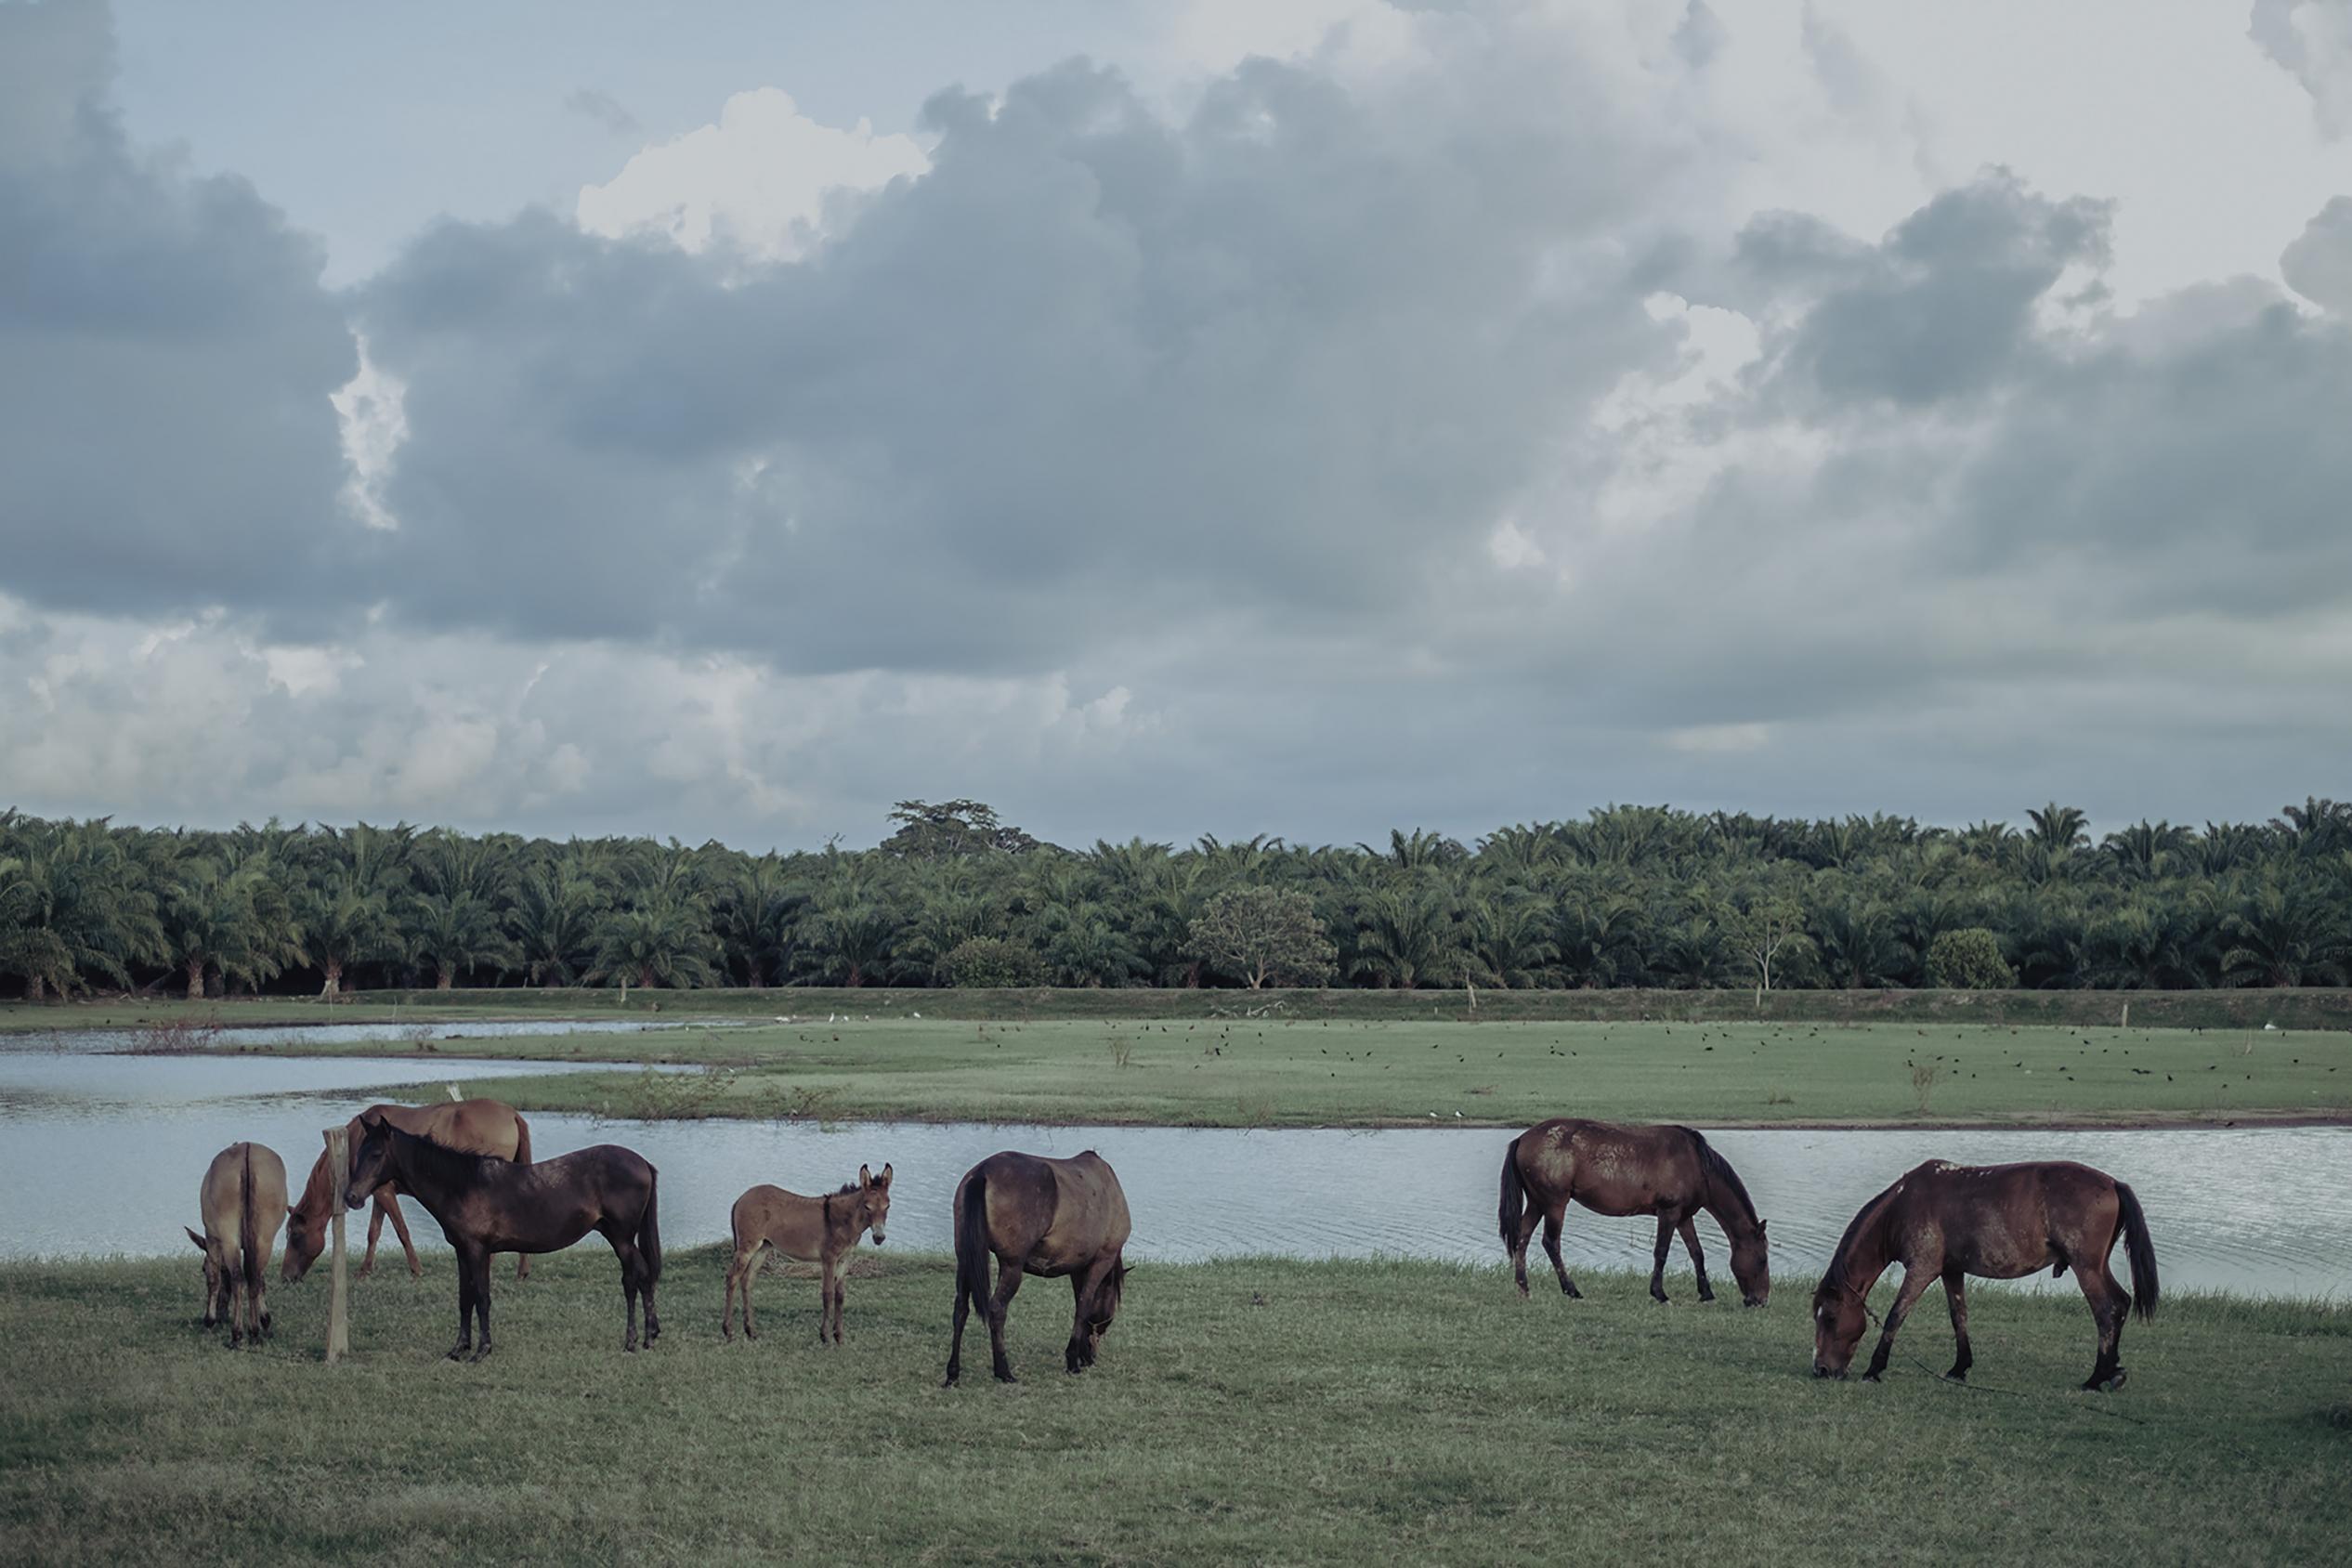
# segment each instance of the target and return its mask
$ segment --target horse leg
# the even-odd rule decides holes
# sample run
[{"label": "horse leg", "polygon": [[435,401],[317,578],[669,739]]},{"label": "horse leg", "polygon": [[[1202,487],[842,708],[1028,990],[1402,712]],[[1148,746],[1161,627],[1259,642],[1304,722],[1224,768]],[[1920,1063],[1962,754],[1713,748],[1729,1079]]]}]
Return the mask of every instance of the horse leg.
[{"label": "horse leg", "polygon": [[1705,1271],[1705,1263],[1692,1218],[1686,1214],[1679,1222],[1678,1229],[1694,1266],[1698,1300],[1703,1303],[1710,1302],[1715,1299]]},{"label": "horse leg", "polygon": [[490,1307],[490,1253],[486,1248],[477,1249],[474,1254],[473,1266],[476,1281],[475,1305],[479,1327],[478,1343],[470,1359],[477,1363],[491,1353]]},{"label": "horse leg", "polygon": [[638,1306],[641,1278],[641,1260],[637,1248],[623,1236],[607,1232],[620,1266],[621,1286],[624,1298],[624,1352],[634,1352],[638,1348]]},{"label": "horse leg", "polygon": [[1099,1283],[1099,1268],[1091,1268],[1070,1275],[1074,1292],[1074,1319],[1071,1337],[1065,1348],[1065,1371],[1077,1376],[1096,1360],[1087,1330],[1086,1308],[1090,1288]]},{"label": "horse leg", "polygon": [[[746,1276],[746,1254],[738,1248],[733,1255],[725,1274],[722,1324],[723,1339],[732,1340],[737,1294]],[[746,1338],[751,1337],[749,1294],[748,1288],[743,1288],[743,1300]],[[751,1256],[756,1259],[759,1248],[753,1247]]]},{"label": "horse leg", "polygon": [[459,1338],[448,1354],[448,1359],[458,1360],[466,1356],[473,1348],[473,1322],[475,1287],[470,1249],[461,1248],[457,1252]]},{"label": "horse leg", "polygon": [[1004,1345],[1004,1331],[1010,1302],[1022,1284],[1023,1271],[1017,1263],[1008,1263],[1000,1260],[1000,1278],[988,1305],[993,1374],[1000,1382],[1017,1381],[1011,1368]]},{"label": "horse leg", "polygon": [[1942,1278],[1956,1343],[1955,1363],[1946,1376],[1953,1380],[1965,1381],[1973,1361],[1967,1328],[1967,1315],[1965,1292],[1965,1271],[1956,1265],[1949,1265],[1944,1271]]},{"label": "horse leg", "polygon": [[1650,1282],[1650,1294],[1659,1304],[1666,1304],[1669,1300],[1663,1287],[1663,1274],[1674,1232],[1674,1220],[1670,1214],[1660,1214],[1653,1253],[1653,1270]]},{"label": "horse leg", "polygon": [[765,1243],[762,1242],[752,1248],[748,1260],[741,1261],[742,1275],[738,1287],[740,1294],[744,1323],[746,1339],[757,1338],[752,1314],[752,1283],[760,1272],[764,1259]]},{"label": "horse leg", "polygon": [[1881,1336],[1865,1374],[1865,1380],[1875,1381],[1880,1379],[1889,1358],[1895,1335],[1914,1305],[1930,1282],[1940,1277],[1940,1274],[1906,1261],[1905,1276],[1895,1301],[1885,1318]]},{"label": "horse leg", "polygon": [[362,1261],[355,1275],[356,1279],[366,1279],[372,1275],[379,1239],[384,1226],[387,1209],[385,1200],[380,1196],[372,1207],[366,1248]]},{"label": "horse leg", "polygon": [[2070,1259],[2097,1327],[2097,1356],[2090,1376],[2082,1386],[2087,1392],[2110,1392],[2122,1386],[2126,1378],[2120,1365],[2120,1340],[2129,1300],[2128,1292],[2116,1281],[2103,1258],[2093,1267],[2086,1266],[2081,1258]]},{"label": "horse leg", "polygon": [[422,1277],[421,1263],[399,1203],[397,1194],[384,1193],[375,1200],[382,1214],[388,1215],[395,1234],[403,1249],[408,1267],[412,1278]]},{"label": "horse leg", "polygon": [[1565,1266],[1561,1248],[1566,1203],[1564,1198],[1558,1208],[1546,1213],[1544,1221],[1544,1244],[1563,1293],[1571,1299],[1580,1299],[1582,1293],[1574,1283]]},{"label": "horse leg", "polygon": [[1511,1248],[1511,1257],[1518,1291],[1523,1300],[1529,1296],[1527,1271],[1527,1253],[1536,1229],[1544,1219],[1543,1211],[1531,1204],[1522,1214],[1518,1234]]},{"label": "horse leg", "polygon": [[966,1325],[969,1309],[969,1297],[960,1286],[957,1290],[952,1316],[951,1352],[943,1380],[943,1386],[952,1387],[959,1381],[960,1370],[960,1346]]}]

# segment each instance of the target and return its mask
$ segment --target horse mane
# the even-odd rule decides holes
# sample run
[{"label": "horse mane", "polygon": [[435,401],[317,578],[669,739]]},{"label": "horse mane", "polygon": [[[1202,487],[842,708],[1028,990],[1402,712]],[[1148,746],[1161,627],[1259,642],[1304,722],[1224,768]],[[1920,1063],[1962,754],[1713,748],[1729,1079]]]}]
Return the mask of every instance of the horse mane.
[{"label": "horse mane", "polygon": [[314,1162],[301,1195],[291,1207],[291,1212],[301,1214],[307,1220],[314,1212],[323,1216],[330,1209],[331,1163],[323,1151]]},{"label": "horse mane", "polygon": [[1679,1130],[1691,1138],[1704,1168],[1735,1197],[1740,1210],[1750,1224],[1760,1224],[1761,1220],[1745,1187],[1734,1169],[1699,1131],[1686,1127]]},{"label": "horse mane", "polygon": [[1822,1290],[1841,1291],[1848,1287],[1852,1274],[1850,1260],[1853,1250],[1866,1231],[1882,1218],[1886,1209],[1904,1183],[1899,1180],[1867,1202],[1851,1220],[1838,1242],[1820,1287]]},{"label": "horse mane", "polygon": [[478,1183],[484,1179],[487,1167],[508,1165],[509,1161],[456,1150],[424,1135],[408,1132],[386,1119],[380,1124],[414,1163],[431,1171],[440,1181],[450,1183],[463,1182]]}]

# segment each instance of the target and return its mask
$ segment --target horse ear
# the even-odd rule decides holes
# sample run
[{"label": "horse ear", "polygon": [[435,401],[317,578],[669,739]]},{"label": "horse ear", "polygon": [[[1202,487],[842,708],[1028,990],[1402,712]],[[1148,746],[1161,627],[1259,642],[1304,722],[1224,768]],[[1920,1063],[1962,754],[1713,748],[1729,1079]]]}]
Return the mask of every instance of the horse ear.
[{"label": "horse ear", "polygon": [[893,1166],[887,1161],[878,1180],[878,1185],[888,1186],[893,1179]]},{"label": "horse ear", "polygon": [[1757,1232],[1760,1236],[1767,1233],[1769,1225],[1767,1221],[1759,1220],[1757,1223]]},{"label": "horse ear", "polygon": [[383,1112],[377,1108],[372,1107],[361,1113],[358,1119],[363,1128],[372,1129],[382,1126],[385,1120]]},{"label": "horse ear", "polygon": [[204,1239],[191,1229],[184,1226],[183,1230],[194,1246],[201,1251],[206,1250]]}]

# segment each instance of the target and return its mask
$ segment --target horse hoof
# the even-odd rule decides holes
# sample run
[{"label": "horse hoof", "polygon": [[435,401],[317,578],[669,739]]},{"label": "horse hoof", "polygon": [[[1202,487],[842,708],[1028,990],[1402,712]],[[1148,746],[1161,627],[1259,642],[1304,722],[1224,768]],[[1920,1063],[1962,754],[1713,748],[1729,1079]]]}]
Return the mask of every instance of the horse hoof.
[{"label": "horse hoof", "polygon": [[485,1344],[475,1351],[469,1359],[473,1363],[479,1363],[488,1357],[490,1352],[490,1347]]},{"label": "horse hoof", "polygon": [[1000,1369],[994,1372],[994,1376],[999,1382],[1009,1384],[1017,1383],[1019,1380],[1010,1369]]},{"label": "horse hoof", "polygon": [[453,1361],[461,1361],[466,1359],[472,1347],[465,1344],[459,1344],[447,1352],[446,1359]]},{"label": "horse hoof", "polygon": [[1966,1383],[1968,1369],[1961,1366],[1955,1366],[1945,1374],[1946,1379],[1953,1381]]}]

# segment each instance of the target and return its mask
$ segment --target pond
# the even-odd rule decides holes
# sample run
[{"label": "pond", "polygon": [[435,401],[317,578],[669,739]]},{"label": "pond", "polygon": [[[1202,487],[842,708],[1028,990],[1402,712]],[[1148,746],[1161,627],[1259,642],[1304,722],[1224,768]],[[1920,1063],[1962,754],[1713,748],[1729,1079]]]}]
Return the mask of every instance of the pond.
[{"label": "pond", "polygon": [[[438,1022],[370,1022],[293,1025],[229,1026],[199,1032],[204,1052],[303,1044],[447,1042],[493,1039],[634,1034],[689,1028],[738,1028],[758,1021],[746,1019],[682,1019],[673,1021],[546,1019],[509,1020],[476,1019]],[[0,1054],[121,1053],[137,1051],[149,1037],[144,1029],[71,1028],[0,1034]]]},{"label": "pond", "polygon": [[[899,1174],[890,1248],[945,1251],[949,1246],[948,1200],[959,1174],[987,1154],[1010,1146],[1062,1156],[1092,1146],[1118,1169],[1135,1218],[1134,1258],[1179,1261],[1250,1253],[1306,1257],[1405,1255],[1485,1263],[1502,1257],[1495,1228],[1497,1173],[1509,1132],[1496,1130],[1261,1130],[859,1123],[636,1122],[532,1114],[533,1143],[542,1156],[604,1141],[634,1146],[661,1169],[663,1235],[673,1248],[723,1239],[732,1199],[756,1181],[815,1193],[890,1160]],[[1754,1130],[1710,1131],[1771,1222],[1778,1289],[1809,1287],[1856,1208],[1906,1169],[1930,1156],[1977,1164],[2032,1158],[2078,1158],[2133,1183],[2149,1216],[2167,1288],[2341,1299],[2352,1296],[2352,1128],[2125,1131]],[[0,1052],[1,1258],[182,1250],[198,1180],[211,1156],[229,1142],[253,1137],[277,1149],[300,1177],[320,1147],[320,1131],[377,1097],[360,1091],[389,1084],[465,1085],[465,1077],[576,1070],[574,1065],[381,1059],[94,1058]],[[1567,1244],[1572,1270],[1647,1269],[1653,1226],[1571,1210]],[[1701,1222],[1713,1274],[1728,1278],[1728,1248],[1710,1222]],[[411,1204],[420,1244],[440,1245],[433,1223]],[[1689,1270],[1678,1243],[1670,1282]]]}]

